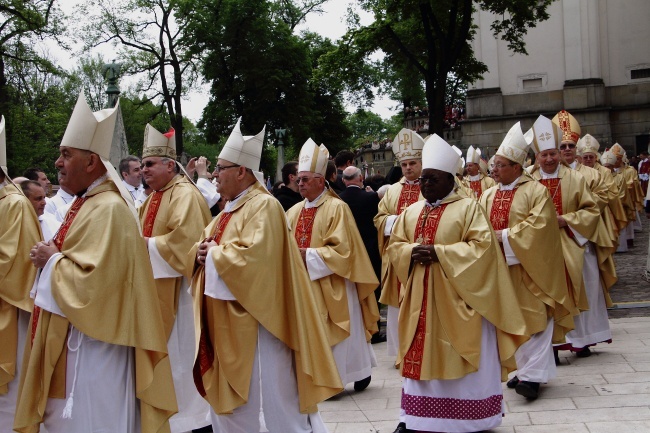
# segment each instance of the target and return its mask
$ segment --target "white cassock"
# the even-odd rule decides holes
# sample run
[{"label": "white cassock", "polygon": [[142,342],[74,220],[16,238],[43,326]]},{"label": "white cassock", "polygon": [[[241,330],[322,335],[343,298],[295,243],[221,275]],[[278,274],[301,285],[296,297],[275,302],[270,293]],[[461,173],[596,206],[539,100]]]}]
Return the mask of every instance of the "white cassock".
[{"label": "white cassock", "polygon": [[38,217],[43,236],[43,240],[47,242],[51,240],[57,232],[62,223],[52,214],[45,213]]},{"label": "white cassock", "polygon": [[132,186],[123,180],[123,183],[130,194],[134,202],[135,207],[138,208],[143,204],[147,197],[144,191],[144,188],[141,183],[138,187]]},{"label": "white cassock", "polygon": [[404,378],[400,414],[400,421],[405,423],[410,430],[421,431],[470,432],[487,430],[501,426],[503,414],[503,397],[500,376],[501,372],[495,327],[483,318],[482,327],[481,348],[479,370],[458,379],[442,380],[417,380]]},{"label": "white cassock", "polygon": [[60,188],[57,192],[56,195],[50,198],[46,198],[45,212],[55,216],[60,222],[62,222],[67,211],[72,204],[76,196],[69,194]]},{"label": "white cassock", "polygon": [[[258,342],[255,352],[255,357],[249,390],[249,399],[246,404],[235,409],[231,415],[217,415],[210,407],[210,415],[214,433],[253,433],[261,431],[261,418],[265,423],[266,427],[270,433],[329,433],[318,411],[311,414],[301,414],[299,408],[299,398],[292,350],[262,326],[258,324]],[[205,267],[205,296],[226,301],[236,301],[235,297],[220,277],[212,260],[207,260]],[[237,203],[237,199],[227,203],[224,211],[228,211]],[[208,250],[207,258],[212,255]]]},{"label": "white cassock", "polygon": [[[194,383],[193,373],[195,346],[194,319],[192,298],[189,292],[189,283],[183,278],[180,292],[176,317],[168,343],[168,349],[174,385],[178,407],[178,412],[169,419],[171,433],[190,432],[194,429],[198,429],[209,424],[209,404],[198,392]],[[155,279],[183,277],[180,273],[176,272],[162,257],[157,250],[155,238],[149,238],[148,245],[150,259]]]},{"label": "white cassock", "polygon": [[[71,325],[66,343],[68,347],[66,363],[66,399],[48,398],[45,410],[43,426],[48,433],[81,433],[96,432],[109,433],[140,432],[139,406],[135,396],[134,359],[134,350],[130,347],[111,344],[96,340],[82,333]],[[45,310],[65,317],[52,296],[51,281],[55,264],[62,257],[62,253],[55,253],[48,261],[34,285],[35,298],[34,303]],[[62,415],[68,399],[74,397],[70,418],[63,418]]]},{"label": "white cassock", "polygon": [[575,329],[566,334],[566,339],[567,343],[571,344],[573,348],[580,349],[598,343],[611,341],[612,336],[609,324],[607,309],[601,282],[596,253],[593,244],[589,242],[585,250],[583,273],[583,279],[589,305],[589,310],[583,311],[576,317],[574,317],[575,325]]},{"label": "white cassock", "polygon": [[[397,356],[399,347],[399,334],[398,325],[399,309],[400,308],[388,305],[387,310],[386,337],[387,337],[387,354],[390,356]],[[392,234],[392,230],[394,223],[398,216],[396,215],[389,215],[387,218],[384,230],[384,236],[388,237]]]},{"label": "white cassock", "polygon": [[[376,367],[377,363],[374,351],[371,345],[366,339],[362,314],[355,283],[345,279],[346,292],[350,319],[350,336],[332,347],[332,351],[343,385],[362,380],[370,376],[372,367]],[[310,280],[315,281],[329,275],[333,274],[316,250],[312,248],[306,248],[306,262]]]}]

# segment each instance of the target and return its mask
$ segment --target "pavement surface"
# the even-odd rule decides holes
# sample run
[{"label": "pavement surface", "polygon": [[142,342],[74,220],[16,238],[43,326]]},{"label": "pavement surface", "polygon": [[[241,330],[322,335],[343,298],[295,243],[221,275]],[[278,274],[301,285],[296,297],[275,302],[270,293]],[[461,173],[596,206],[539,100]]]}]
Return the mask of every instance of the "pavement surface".
[{"label": "pavement surface", "polygon": [[[579,358],[567,352],[560,352],[561,362],[555,378],[541,388],[539,398],[531,403],[503,385],[506,414],[501,427],[489,431],[496,433],[626,433],[630,432],[650,433],[650,284],[642,275],[646,267],[650,224],[643,219],[644,230],[636,234],[635,245],[629,252],[615,254],[619,280],[610,292],[617,307],[609,311],[613,339],[612,344],[601,344],[592,349],[593,355],[588,358]],[[379,364],[373,371],[371,384],[365,391],[355,392],[350,384],[343,393],[319,405],[321,414],[331,433],[392,433],[398,424],[401,390],[401,378],[398,371],[392,365],[394,360],[386,354],[386,343],[373,345]],[[624,308],[647,305],[643,308]]]}]

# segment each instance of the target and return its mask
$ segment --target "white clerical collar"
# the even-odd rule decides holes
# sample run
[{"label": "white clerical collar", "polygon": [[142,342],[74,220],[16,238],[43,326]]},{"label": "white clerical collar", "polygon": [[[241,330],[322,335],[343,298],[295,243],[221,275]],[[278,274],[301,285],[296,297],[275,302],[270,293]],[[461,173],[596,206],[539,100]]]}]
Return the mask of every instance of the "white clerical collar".
[{"label": "white clerical collar", "polygon": [[621,172],[622,167],[618,167],[620,168],[614,168],[614,172],[618,173]]},{"label": "white clerical collar", "polygon": [[559,163],[554,173],[547,174],[549,173],[544,172],[544,170],[540,167],[541,178],[544,179],[553,179],[558,177],[559,170],[560,166],[560,164]]},{"label": "white clerical collar", "polygon": [[472,176],[474,175],[469,175],[470,182],[471,181],[479,181],[480,179],[480,172],[479,174]]},{"label": "white clerical collar", "polygon": [[131,192],[137,192],[142,186],[142,184],[141,184],[137,187],[135,187],[127,182],[123,180],[123,182],[127,189]]},{"label": "white clerical collar", "polygon": [[425,198],[425,204],[426,206],[435,208],[439,206],[442,202],[443,201],[453,193],[454,193],[454,189],[452,187],[452,189],[446,196],[441,199],[436,200],[434,203],[432,203],[428,202]]},{"label": "white clerical collar", "polygon": [[515,188],[519,181],[521,177],[522,176],[520,176],[516,178],[512,183],[505,185],[501,183],[499,185],[499,190],[506,191],[512,190]]},{"label": "white clerical collar", "polygon": [[316,204],[320,199],[326,191],[326,189],[324,189],[322,193],[312,201],[310,201],[307,199],[304,207],[307,209],[314,207],[315,207]]},{"label": "white clerical collar", "polygon": [[405,183],[411,185],[415,185],[419,184],[419,179],[414,180],[412,181],[405,179]]},{"label": "white clerical collar", "polygon": [[575,160],[573,162],[569,164],[570,167],[575,170],[577,166],[578,162],[579,161]]},{"label": "white clerical collar", "polygon": [[82,198],[87,196],[92,190],[108,179],[109,176],[108,173],[105,173],[90,184],[86,191],[82,196]]},{"label": "white clerical collar", "polygon": [[232,200],[228,201],[224,207],[223,211],[226,212],[230,212],[236,205],[245,194],[250,190],[252,186],[250,186],[243,191],[239,194]]}]

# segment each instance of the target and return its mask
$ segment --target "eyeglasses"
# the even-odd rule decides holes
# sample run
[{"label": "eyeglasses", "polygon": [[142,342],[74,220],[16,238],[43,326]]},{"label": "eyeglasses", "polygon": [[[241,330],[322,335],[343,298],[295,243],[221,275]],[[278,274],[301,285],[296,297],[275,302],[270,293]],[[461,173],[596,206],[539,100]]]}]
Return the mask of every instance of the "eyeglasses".
[{"label": "eyeglasses", "polygon": [[439,178],[434,176],[432,177],[418,177],[419,182],[422,184],[434,184],[438,182],[439,180]]},{"label": "eyeglasses", "polygon": [[215,172],[219,173],[224,170],[231,168],[238,167],[240,167],[240,165],[234,164],[235,165],[226,166],[216,165],[215,168]]},{"label": "eyeglasses", "polygon": [[570,143],[566,143],[568,144],[561,144],[559,147],[560,150],[566,150],[567,148],[570,149],[574,149],[576,148],[576,144]]},{"label": "eyeglasses", "polygon": [[515,164],[511,163],[506,164],[498,163],[497,163],[492,166],[494,168],[501,169],[507,166],[511,166]]},{"label": "eyeglasses", "polygon": [[140,168],[142,168],[141,169],[145,167],[149,168],[161,162],[159,161],[153,161],[149,160],[151,161],[147,161],[143,163],[142,164]]},{"label": "eyeglasses", "polygon": [[315,178],[316,177],[309,177],[305,176],[303,177],[298,177],[296,180],[297,184],[302,183],[306,184],[307,183],[311,180]]}]

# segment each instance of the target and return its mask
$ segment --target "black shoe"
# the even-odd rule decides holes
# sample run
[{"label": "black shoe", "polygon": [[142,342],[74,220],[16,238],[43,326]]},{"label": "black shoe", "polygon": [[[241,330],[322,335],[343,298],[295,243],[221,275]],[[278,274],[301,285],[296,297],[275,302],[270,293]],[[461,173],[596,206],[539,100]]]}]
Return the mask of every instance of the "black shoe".
[{"label": "black shoe", "polygon": [[354,390],[357,391],[362,391],[366,389],[369,385],[371,381],[371,376],[369,376],[363,380],[357,381],[354,384]]},{"label": "black shoe", "polygon": [[588,347],[584,347],[584,348],[576,352],[576,356],[579,358],[585,358],[591,356],[592,353]]},{"label": "black shoe", "polygon": [[378,333],[373,334],[371,338],[371,344],[376,344],[380,343],[388,341],[387,340],[387,338],[385,334],[381,333],[378,332]]},{"label": "black shoe", "polygon": [[540,383],[525,381],[521,381],[516,385],[515,390],[518,394],[523,396],[530,400],[534,400],[538,398],[539,390]]},{"label": "black shoe", "polygon": [[511,389],[514,389],[517,385],[519,382],[519,380],[517,376],[514,376],[514,377],[507,381],[506,386]]},{"label": "black shoe", "polygon": [[413,433],[413,430],[409,429],[407,429],[405,424],[404,422],[400,422],[397,427],[395,431],[392,433]]},{"label": "black shoe", "polygon": [[561,362],[559,356],[559,351],[556,349],[554,349],[554,355],[555,365],[557,366],[561,365]]}]

